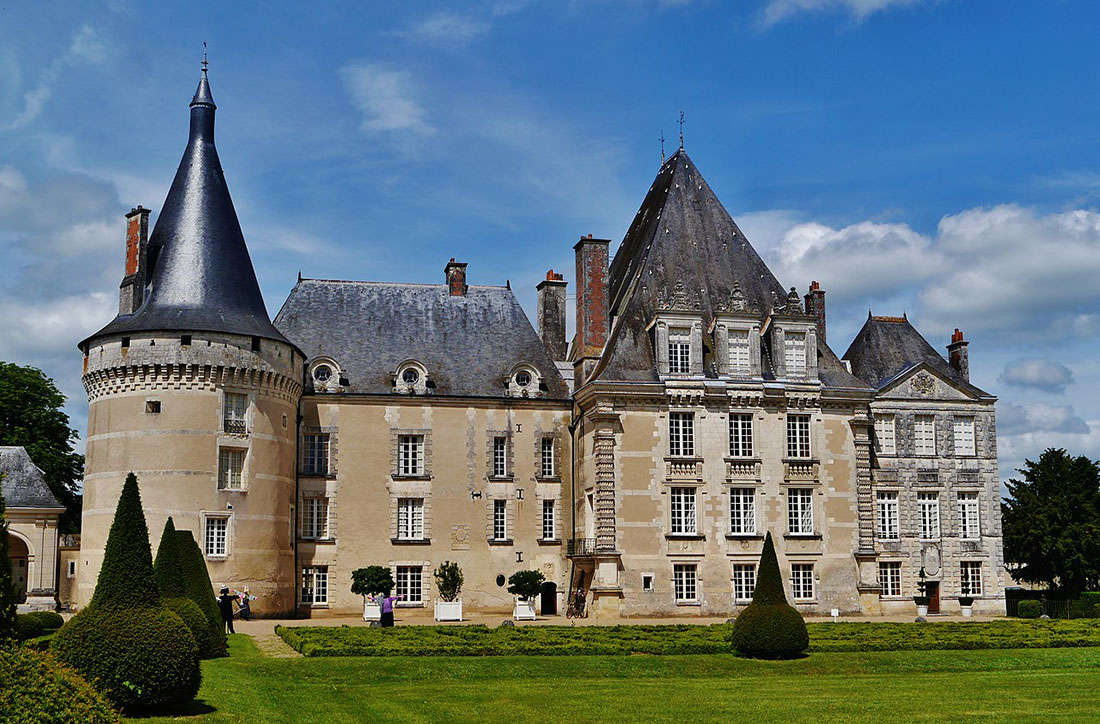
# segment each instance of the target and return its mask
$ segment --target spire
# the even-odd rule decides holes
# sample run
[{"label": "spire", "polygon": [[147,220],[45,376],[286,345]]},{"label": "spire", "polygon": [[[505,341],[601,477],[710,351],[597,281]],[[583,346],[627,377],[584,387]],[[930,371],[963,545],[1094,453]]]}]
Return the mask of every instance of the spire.
[{"label": "spire", "polygon": [[200,81],[190,105],[192,109],[198,106],[207,106],[212,109],[217,109],[211,93],[207,74],[208,66],[206,51],[206,42],[202,43],[204,48]]}]

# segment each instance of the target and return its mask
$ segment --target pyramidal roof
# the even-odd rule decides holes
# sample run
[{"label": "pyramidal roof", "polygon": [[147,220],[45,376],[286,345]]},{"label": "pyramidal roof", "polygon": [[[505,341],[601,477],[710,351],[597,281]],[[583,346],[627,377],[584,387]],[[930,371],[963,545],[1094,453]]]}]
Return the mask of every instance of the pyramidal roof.
[{"label": "pyramidal roof", "polygon": [[288,341],[270,322],[214,143],[215,106],[205,68],[190,106],[190,134],[183,157],[149,239],[147,279],[143,305],[131,315],[121,315],[82,344],[100,335],[131,332],[187,330],[232,333]]}]

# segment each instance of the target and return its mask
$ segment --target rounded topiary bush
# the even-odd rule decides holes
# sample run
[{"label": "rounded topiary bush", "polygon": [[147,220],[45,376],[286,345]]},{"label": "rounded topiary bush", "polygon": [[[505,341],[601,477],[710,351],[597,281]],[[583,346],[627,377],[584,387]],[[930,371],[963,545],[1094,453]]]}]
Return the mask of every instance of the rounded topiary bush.
[{"label": "rounded topiary bush", "polygon": [[[223,624],[214,599],[204,561],[189,531],[176,531],[173,521],[169,516],[163,530],[154,565],[154,573],[158,589],[165,602],[174,601],[169,607],[181,616],[195,637],[201,658],[205,659],[225,656],[227,647]],[[202,618],[202,625],[193,615],[196,610]],[[182,601],[189,601],[194,608],[184,605]],[[194,570],[198,566],[202,570]]]},{"label": "rounded topiary bush", "polygon": [[794,658],[801,655],[809,646],[808,632],[801,614],[787,603],[771,533],[767,534],[758,570],[756,585],[751,603],[735,620],[731,634],[731,644],[739,654],[753,658],[774,659]]},{"label": "rounded topiary bush", "polygon": [[62,616],[58,613],[54,611],[35,611],[26,615],[35,617],[42,625],[44,629],[48,630],[60,628],[65,622]]},{"label": "rounded topiary bush", "polygon": [[0,648],[0,720],[14,724],[37,724],[41,722],[75,722],[98,724],[118,722],[119,717],[102,696],[73,670],[64,666],[48,655],[21,649]]},{"label": "rounded topiary bush", "polygon": [[1026,619],[1037,619],[1041,614],[1041,606],[1039,601],[1033,600],[1022,600],[1018,602],[1017,613],[1018,617]]},{"label": "rounded topiary bush", "polygon": [[197,645],[200,658],[213,658],[225,655],[225,638],[220,630],[215,630],[209,625],[209,621],[197,604],[185,597],[163,598],[163,606],[180,616],[194,638]]},{"label": "rounded topiary bush", "polygon": [[41,636],[45,633],[46,628],[41,620],[37,617],[31,614],[17,614],[15,624],[15,633],[18,640],[23,641]]}]

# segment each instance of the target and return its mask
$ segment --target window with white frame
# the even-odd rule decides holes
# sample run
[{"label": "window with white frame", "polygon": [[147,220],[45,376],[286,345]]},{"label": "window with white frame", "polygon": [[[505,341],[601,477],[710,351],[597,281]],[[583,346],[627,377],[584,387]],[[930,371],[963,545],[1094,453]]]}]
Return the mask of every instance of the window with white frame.
[{"label": "window with white frame", "polygon": [[901,562],[880,562],[878,566],[879,570],[879,582],[882,587],[882,596],[901,596]]},{"label": "window with white frame", "polygon": [[424,540],[424,498],[398,498],[398,507],[397,536],[399,540]]},{"label": "window with white frame", "polygon": [[424,435],[398,435],[398,471],[401,476],[417,476],[424,475]]},{"label": "window with white frame", "polygon": [[936,456],[936,449],[935,418],[931,415],[918,415],[914,417],[914,454],[918,456]]},{"label": "window with white frame", "polygon": [[329,537],[329,502],[327,498],[319,496],[303,497],[302,504],[302,537],[309,539],[324,539]]},{"label": "window with white frame", "polygon": [[423,602],[423,566],[404,566],[400,565],[396,567],[395,590],[396,595],[402,603],[418,604]]},{"label": "window with white frame", "polygon": [[749,413],[731,413],[729,417],[729,456],[734,457],[753,457],[753,415]]},{"label": "window with white frame", "polygon": [[807,372],[807,357],[806,332],[788,332],[784,336],[784,356],[786,375],[790,377],[804,377]]},{"label": "window with white frame", "polygon": [[503,499],[495,499],[493,502],[493,540],[503,541],[508,539],[507,532],[507,501]]},{"label": "window with white frame", "polygon": [[492,477],[502,478],[507,476],[507,457],[508,439],[504,436],[493,437]]},{"label": "window with white frame", "polygon": [[751,601],[755,587],[756,565],[751,564],[733,564],[732,568],[733,588],[734,598],[736,602],[742,603]]},{"label": "window with white frame", "polygon": [[791,565],[792,598],[795,600],[812,600],[814,597],[814,564],[810,563],[796,563]]},{"label": "window with white frame", "polygon": [[953,434],[954,452],[955,456],[973,456],[976,454],[975,431],[974,418],[970,417],[960,417],[953,420]]},{"label": "window with white frame", "polygon": [[557,536],[556,511],[556,501],[551,499],[544,499],[542,502],[542,533],[541,538],[544,540],[555,540]]},{"label": "window with white frame", "polygon": [[74,578],[77,573],[77,561],[73,560],[69,560],[67,563],[67,578]]},{"label": "window with white frame", "polygon": [[223,398],[223,432],[233,434],[247,434],[248,430],[247,422],[248,396],[244,394],[225,392]]},{"label": "window with white frame", "polygon": [[328,566],[307,566],[302,568],[301,603],[305,605],[321,605],[328,604]]},{"label": "window with white frame", "polygon": [[670,504],[671,508],[670,531],[671,535],[695,535],[697,531],[696,506],[696,489],[692,487],[673,487],[670,491]]},{"label": "window with white frame", "polygon": [[303,435],[303,472],[308,475],[327,475],[329,471],[330,433],[308,433]]},{"label": "window with white frame", "polygon": [[245,450],[222,448],[219,451],[219,463],[218,488],[222,490],[241,490],[243,485],[243,472],[245,456]]},{"label": "window with white frame", "polygon": [[875,451],[882,455],[896,455],[896,447],[895,420],[894,415],[876,415],[874,422],[875,446]]},{"label": "window with white frame", "polygon": [[899,540],[899,516],[898,491],[878,491],[877,496],[877,532],[879,540]]},{"label": "window with white frame", "polygon": [[920,536],[921,540],[940,540],[940,511],[939,494],[935,492],[919,492],[918,497],[918,505]]},{"label": "window with white frame", "polygon": [[808,488],[791,488],[787,490],[788,502],[788,532],[792,535],[812,535],[814,531],[813,500],[813,490]]},{"label": "window with white frame", "polygon": [[755,497],[755,488],[730,488],[730,534],[735,535],[756,535]]},{"label": "window with white frame", "polygon": [[680,603],[693,602],[697,601],[697,568],[696,564],[674,564],[673,568],[674,580],[674,593],[676,602]]},{"label": "window with white frame", "polygon": [[550,478],[555,477],[556,473],[555,456],[555,442],[553,437],[545,436],[540,440],[540,467],[541,477],[546,478]]},{"label": "window with white frame", "polygon": [[975,540],[980,538],[979,494],[975,492],[958,493],[958,514],[959,538],[967,540]]},{"label": "window with white frame", "polygon": [[751,375],[750,346],[750,332],[746,330],[728,330],[729,372],[731,376],[739,376],[746,377]]},{"label": "window with white frame", "polygon": [[203,536],[205,557],[226,557],[228,553],[228,538],[229,516],[225,515],[205,515],[204,520],[204,531]]},{"label": "window with white frame", "polygon": [[787,419],[787,458],[811,458],[810,434],[810,416],[802,414],[788,414]]},{"label": "window with white frame", "polygon": [[669,422],[670,456],[676,456],[693,457],[695,453],[694,448],[694,412],[669,412]]},{"label": "window with white frame", "polygon": [[689,374],[691,370],[691,328],[674,327],[669,329],[668,338],[669,374]]},{"label": "window with white frame", "polygon": [[960,591],[963,596],[983,596],[982,567],[981,562],[977,561],[965,561],[960,564]]}]

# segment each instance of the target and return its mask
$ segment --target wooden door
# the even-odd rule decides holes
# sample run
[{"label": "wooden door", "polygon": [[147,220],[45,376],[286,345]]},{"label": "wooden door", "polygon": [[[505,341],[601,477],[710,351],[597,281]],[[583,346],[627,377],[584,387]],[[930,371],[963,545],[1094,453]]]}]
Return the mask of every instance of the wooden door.
[{"label": "wooden door", "polygon": [[929,614],[940,614],[940,586],[939,582],[929,582],[926,584],[927,588],[927,594],[929,601],[929,605],[928,610]]}]

